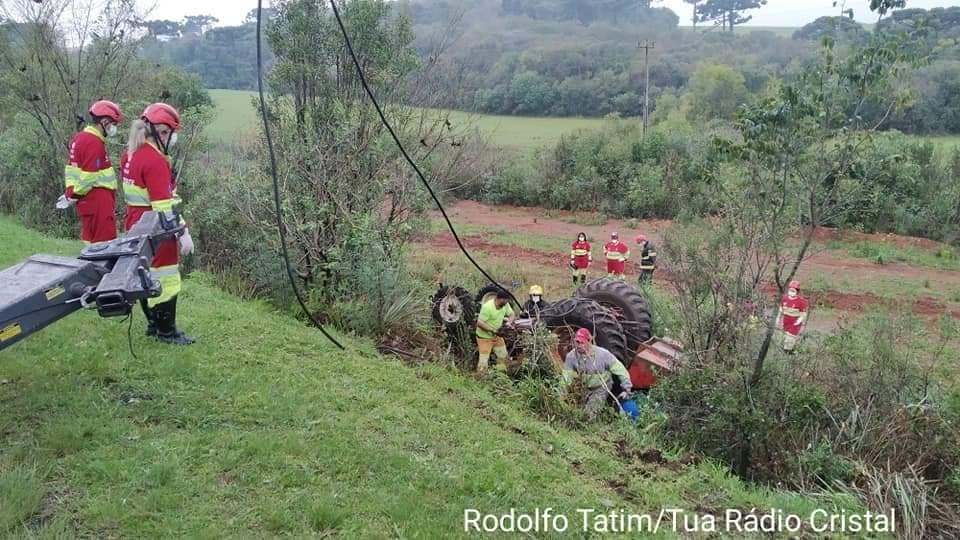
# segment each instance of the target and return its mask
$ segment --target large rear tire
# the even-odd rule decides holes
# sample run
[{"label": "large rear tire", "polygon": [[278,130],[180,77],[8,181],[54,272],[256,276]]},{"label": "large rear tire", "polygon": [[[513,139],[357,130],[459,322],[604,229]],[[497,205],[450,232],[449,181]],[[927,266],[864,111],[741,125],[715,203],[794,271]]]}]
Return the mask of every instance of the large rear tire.
[{"label": "large rear tire", "polygon": [[636,351],[640,344],[650,339],[653,334],[653,317],[648,304],[642,293],[630,284],[620,280],[608,278],[599,278],[586,283],[575,292],[575,296],[593,300],[607,308],[616,319],[620,322],[625,334],[627,348],[631,351]]},{"label": "large rear tire", "polygon": [[627,366],[632,360],[632,352],[628,350],[623,330],[620,324],[608,310],[593,300],[574,297],[558,301],[542,312],[541,321],[560,338],[557,353],[562,361],[573,347],[573,335],[578,328],[587,328],[593,335],[596,344],[608,350]]},{"label": "large rear tire", "polygon": [[[493,297],[500,288],[496,285],[491,283],[481,288],[475,297],[476,304],[481,307],[485,301]],[[515,315],[519,316],[523,306],[521,306],[511,300],[510,305],[514,311]]]}]

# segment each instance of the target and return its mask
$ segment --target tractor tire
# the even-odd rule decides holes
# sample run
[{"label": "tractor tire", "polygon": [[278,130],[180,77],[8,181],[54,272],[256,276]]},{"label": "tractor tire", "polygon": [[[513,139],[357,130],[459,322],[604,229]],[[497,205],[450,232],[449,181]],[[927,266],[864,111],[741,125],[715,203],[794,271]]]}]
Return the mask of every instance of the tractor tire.
[{"label": "tractor tire", "polygon": [[541,315],[541,322],[560,337],[558,354],[561,362],[573,347],[573,335],[577,328],[587,328],[593,335],[596,344],[608,350],[624,364],[629,365],[633,358],[633,351],[628,349],[626,339],[621,325],[608,310],[593,300],[573,297],[561,300],[548,307]]},{"label": "tractor tire", "polygon": [[468,291],[462,287],[445,286],[441,285],[432,300],[432,318],[440,326],[453,350],[461,356],[471,354],[474,332],[474,327],[478,312],[478,306]]},{"label": "tractor tire", "polygon": [[[475,297],[476,304],[481,307],[486,298],[487,300],[489,295],[496,293],[499,288],[496,284],[491,283],[481,288]],[[510,301],[510,305],[518,317],[522,310],[522,306],[517,305],[514,301]],[[479,313],[479,306],[478,311]]]},{"label": "tractor tire", "polygon": [[601,278],[589,281],[574,292],[576,297],[587,298],[595,301],[606,307],[621,324],[625,333],[627,348],[631,351],[636,351],[640,344],[650,339],[653,334],[653,317],[647,301],[639,290],[624,281],[607,278]]}]

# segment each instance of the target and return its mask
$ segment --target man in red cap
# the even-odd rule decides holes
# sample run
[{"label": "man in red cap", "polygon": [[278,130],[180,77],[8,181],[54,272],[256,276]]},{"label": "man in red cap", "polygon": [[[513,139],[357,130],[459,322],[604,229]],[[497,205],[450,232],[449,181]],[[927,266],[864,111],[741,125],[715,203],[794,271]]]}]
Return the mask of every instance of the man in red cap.
[{"label": "man in red cap", "polygon": [[808,312],[808,301],[800,295],[800,285],[799,281],[794,280],[789,283],[787,294],[782,298],[778,320],[778,326],[782,325],[782,329],[784,333],[783,347],[784,351],[793,354],[806,323]]},{"label": "man in red cap", "polygon": [[617,231],[611,234],[611,240],[604,247],[604,252],[607,262],[607,266],[608,276],[622,279],[624,275],[626,262],[630,254],[628,244],[620,242]]},{"label": "man in red cap", "polygon": [[568,353],[565,359],[561,382],[564,389],[572,383],[576,374],[580,374],[589,392],[585,409],[591,416],[597,413],[604,405],[609,397],[613,397],[613,375],[617,376],[622,390],[616,397],[621,403],[631,398],[632,386],[629,373],[620,361],[607,349],[594,345],[592,335],[587,328],[579,328],[575,335],[575,348]]},{"label": "man in red cap", "polygon": [[92,123],[75,135],[69,146],[69,160],[65,168],[65,190],[56,203],[57,209],[65,209],[75,204],[81,227],[81,240],[86,244],[111,241],[117,237],[116,214],[115,216],[117,178],[106,149],[106,138],[115,136],[123,117],[119,106],[111,101],[101,100],[92,104],[88,112]]}]

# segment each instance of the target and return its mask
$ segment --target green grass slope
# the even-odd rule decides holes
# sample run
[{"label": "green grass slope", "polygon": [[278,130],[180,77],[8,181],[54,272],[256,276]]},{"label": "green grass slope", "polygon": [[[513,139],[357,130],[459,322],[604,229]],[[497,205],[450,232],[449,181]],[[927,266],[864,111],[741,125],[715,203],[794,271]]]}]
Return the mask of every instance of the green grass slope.
[{"label": "green grass slope", "polygon": [[[455,124],[471,124],[490,136],[495,144],[520,149],[530,149],[555,143],[565,133],[582,129],[598,129],[604,120],[600,118],[553,118],[506,116],[475,114],[456,111],[451,111],[451,121]],[[247,129],[254,129],[260,120],[251,104],[255,92],[232,90],[209,90],[216,108],[215,116],[207,128],[207,133],[215,139],[224,140]]]},{"label": "green grass slope", "polygon": [[[501,397],[471,378],[435,365],[413,368],[375,354],[368,343],[346,338],[347,353],[332,348],[319,333],[260,303],[242,301],[218,290],[209,278],[196,274],[184,283],[181,324],[200,341],[187,349],[162,346],[142,336],[143,317],[135,316],[132,337],[137,359],[128,352],[126,324],[81,312],[0,353],[0,535],[43,537],[249,537],[341,534],[344,538],[436,538],[462,535],[464,508],[500,511],[550,506],[576,519],[575,508],[655,511],[665,505],[720,512],[722,508],[777,507],[808,514],[819,502],[795,495],[746,487],[713,465],[701,464],[679,472],[618,457],[611,440],[558,429],[530,417],[516,396]],[[34,253],[76,253],[76,242],[49,240],[0,216],[0,268]],[[632,425],[597,427],[621,438],[636,432]]]}]

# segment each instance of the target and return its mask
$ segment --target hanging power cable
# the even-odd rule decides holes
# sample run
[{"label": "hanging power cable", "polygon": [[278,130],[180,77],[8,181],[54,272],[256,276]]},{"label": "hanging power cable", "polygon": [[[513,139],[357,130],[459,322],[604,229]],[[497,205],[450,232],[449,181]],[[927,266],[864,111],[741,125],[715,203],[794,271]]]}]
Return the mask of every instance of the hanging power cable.
[{"label": "hanging power cable", "polygon": [[334,0],[329,0],[332,10],[361,83],[366,93],[376,110],[382,123],[388,131],[397,147],[405,159],[413,169],[437,206],[445,221],[461,252],[483,276],[493,284],[505,291],[518,306],[522,306],[521,302],[505,287],[498,282],[483,269],[473,258],[462,242],[446,212],[441,202],[419,168],[409,155],[390,124],[387,120],[377,99],[369,86],[362,68],[353,48],[352,42],[346,29]]},{"label": "hanging power cable", "polygon": [[298,302],[303,311],[314,325],[322,332],[327,339],[341,350],[345,350],[344,346],[328,333],[323,326],[308,309],[297,285],[288,253],[285,230],[283,220],[276,161],[268,118],[267,107],[263,90],[261,36],[262,14],[262,0],[258,0],[256,29],[257,39],[256,43],[257,65],[258,89],[265,134],[270,160],[277,224],[282,253],[289,281]]}]

